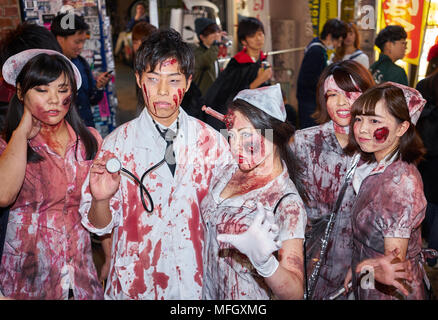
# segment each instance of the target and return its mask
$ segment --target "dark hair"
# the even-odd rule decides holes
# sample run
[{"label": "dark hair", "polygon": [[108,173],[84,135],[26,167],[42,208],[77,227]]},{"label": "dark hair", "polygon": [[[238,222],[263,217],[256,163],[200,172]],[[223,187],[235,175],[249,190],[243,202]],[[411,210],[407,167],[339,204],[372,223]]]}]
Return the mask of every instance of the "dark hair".
[{"label": "dark hair", "polygon": [[[53,20],[51,26],[51,32],[56,36],[67,37],[73,35],[77,32],[85,32],[89,30],[89,25],[85,22],[83,18],[75,14],[69,13],[64,13],[56,16]],[[65,26],[61,25],[65,23]],[[72,22],[72,18],[74,19]],[[67,17],[65,16],[70,15]]]},{"label": "dark hair", "polygon": [[132,39],[133,41],[138,40],[143,41],[148,38],[151,34],[157,30],[157,28],[153,25],[147,22],[143,21],[142,21],[135,24],[132,30]]},{"label": "dark hair", "polygon": [[231,111],[238,111],[249,120],[256,130],[261,130],[262,135],[267,138],[266,135],[266,130],[271,129],[273,130],[273,139],[272,143],[276,146],[280,157],[286,164],[289,175],[291,179],[294,183],[302,199],[307,202],[308,197],[301,181],[301,172],[299,168],[298,161],[290,147],[290,140],[294,133],[294,128],[287,122],[280,121],[245,101],[240,99],[236,99],[229,105],[228,109]]},{"label": "dark hair", "polygon": [[144,6],[143,7],[146,11],[147,8],[145,3],[141,1],[139,3],[138,1],[135,5],[135,8],[140,5],[140,6]]},{"label": "dark hair", "polygon": [[[327,107],[326,103],[327,99],[324,89],[324,81],[331,75],[333,75],[335,81],[339,88],[347,92],[364,92],[369,88],[375,85],[373,77],[369,71],[364,66],[357,62],[352,60],[346,60],[331,64],[323,70],[318,82],[316,95],[317,105],[316,110],[312,116],[316,121],[317,123],[321,124],[331,120],[327,111]],[[351,80],[352,77],[354,81],[358,87],[357,89]]]},{"label": "dark hair", "polygon": [[407,34],[403,27],[396,25],[389,25],[380,31],[377,36],[375,40],[375,44],[381,51],[382,52],[384,51],[384,47],[386,42],[394,42],[402,39],[406,39],[407,38]]},{"label": "dark hair", "polygon": [[[359,49],[360,41],[360,35],[357,26],[353,23],[351,22],[347,24],[347,34],[345,38],[344,37],[344,42],[349,32],[350,32],[354,33],[355,37],[354,44],[353,44],[355,49]],[[343,41],[342,46],[336,48],[334,57],[333,58],[333,62],[342,61],[343,58],[345,54],[345,46]]]},{"label": "dark hair", "polygon": [[216,23],[212,23],[205,28],[200,35],[203,35],[205,37],[209,36],[209,35],[217,32],[220,31],[220,28]]},{"label": "dark hair", "polygon": [[361,150],[354,137],[354,120],[356,116],[363,115],[374,116],[376,104],[380,101],[384,101],[386,107],[389,113],[395,118],[398,123],[409,121],[409,127],[402,137],[400,137],[400,142],[398,148],[393,152],[391,156],[399,151],[398,158],[405,162],[417,164],[421,161],[425,151],[422,140],[418,134],[415,127],[411,122],[408,108],[403,91],[403,90],[391,84],[384,83],[371,88],[361,95],[354,103],[351,110],[351,117],[349,137],[349,142],[345,148],[345,152],[351,155],[358,151],[361,153],[363,159],[368,162],[375,162],[376,160],[373,153],[366,153]]},{"label": "dark hair", "polygon": [[438,70],[435,70],[432,74],[422,80],[424,84],[423,86],[417,86],[417,89],[426,100],[431,103],[437,106],[438,106]]},{"label": "dark hair", "polygon": [[2,66],[10,56],[14,55],[24,50],[37,48],[54,50],[59,52],[63,52],[55,37],[51,32],[44,27],[29,22],[25,22],[18,25],[15,29],[8,32],[0,42],[0,66]]},{"label": "dark hair", "polygon": [[[65,119],[71,126],[77,135],[76,138],[76,153],[80,138],[85,147],[87,160],[93,159],[97,152],[98,146],[97,140],[84,124],[78,113],[74,104],[77,92],[74,73],[69,61],[61,56],[57,55],[39,54],[28,61],[19,74],[17,78],[16,83],[20,85],[21,95],[23,98],[29,90],[36,86],[42,85],[46,85],[54,81],[64,74],[67,78],[72,90],[71,105],[65,117]],[[24,110],[24,106],[18,97],[16,93],[10,101],[4,131],[5,142],[9,142],[13,132],[18,126],[21,120]],[[43,157],[36,152],[28,145],[27,158],[27,162],[38,162],[43,160]]]},{"label": "dark hair", "polygon": [[337,39],[341,37],[345,38],[347,34],[347,24],[344,22],[340,20],[335,18],[336,19],[330,19],[326,21],[321,32],[320,37],[324,41],[329,34],[331,34],[332,39]]},{"label": "dark hair", "polygon": [[141,45],[136,55],[135,62],[135,71],[141,77],[142,73],[148,70],[148,69],[153,71],[159,63],[160,64],[170,58],[174,58],[178,61],[180,69],[187,79],[194,73],[194,54],[192,48],[184,41],[179,33],[170,27],[169,29],[160,29],[156,32],[152,33]]},{"label": "dark hair", "polygon": [[256,18],[252,17],[246,17],[248,18],[244,18],[239,22],[237,32],[238,40],[240,43],[248,37],[254,35],[256,32],[261,31],[264,33],[264,27],[261,21]]}]

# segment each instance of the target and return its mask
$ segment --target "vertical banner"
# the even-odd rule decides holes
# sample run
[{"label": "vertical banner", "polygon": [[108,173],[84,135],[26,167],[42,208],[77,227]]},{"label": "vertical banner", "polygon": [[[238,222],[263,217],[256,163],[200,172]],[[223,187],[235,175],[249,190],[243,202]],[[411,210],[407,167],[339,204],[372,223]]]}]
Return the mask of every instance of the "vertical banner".
[{"label": "vertical banner", "polygon": [[159,28],[158,13],[158,7],[157,0],[149,0],[149,9],[150,23],[156,27],[157,28]]},{"label": "vertical banner", "polygon": [[418,65],[427,19],[429,0],[379,0],[378,8],[380,9],[378,28],[380,30],[389,25],[399,25],[403,27],[407,34],[407,49],[405,57],[403,60],[408,63]]},{"label": "vertical banner", "polygon": [[329,0],[309,0],[309,6],[312,25],[313,29],[313,33],[314,37],[319,36],[326,21],[333,18],[337,18],[338,12],[337,1]]}]

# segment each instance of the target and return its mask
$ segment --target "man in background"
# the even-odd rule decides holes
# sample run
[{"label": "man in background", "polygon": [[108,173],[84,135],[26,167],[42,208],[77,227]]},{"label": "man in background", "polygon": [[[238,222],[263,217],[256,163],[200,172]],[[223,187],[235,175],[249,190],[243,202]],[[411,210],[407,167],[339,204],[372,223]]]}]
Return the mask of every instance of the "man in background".
[{"label": "man in background", "polygon": [[[79,113],[87,126],[95,127],[94,119],[91,110],[91,106],[97,104],[103,97],[104,89],[111,77],[110,71],[101,73],[95,80],[91,72],[90,66],[84,58],[80,56],[86,40],[89,27],[82,17],[71,13],[64,13],[55,17],[51,25],[51,30],[62,49],[62,53],[70,59],[77,67],[81,74],[82,80],[82,85],[78,91],[76,103]],[[70,18],[65,16],[70,14]]]}]

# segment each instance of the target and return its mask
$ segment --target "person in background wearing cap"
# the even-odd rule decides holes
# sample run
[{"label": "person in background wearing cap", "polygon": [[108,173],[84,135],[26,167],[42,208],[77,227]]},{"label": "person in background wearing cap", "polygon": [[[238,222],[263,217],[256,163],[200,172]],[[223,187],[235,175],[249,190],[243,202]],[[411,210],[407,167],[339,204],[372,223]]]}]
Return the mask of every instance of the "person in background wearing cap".
[{"label": "person in background wearing cap", "polygon": [[[227,112],[227,106],[238,92],[244,89],[252,89],[268,85],[272,75],[272,68],[266,64],[267,56],[262,52],[265,42],[264,27],[261,21],[252,17],[242,19],[239,23],[237,32],[239,42],[244,46],[243,50],[239,52],[230,60],[225,69],[221,72],[216,80],[210,87],[205,95],[206,105],[223,114]],[[225,125],[220,121],[210,116],[206,116],[206,122],[217,130],[225,129]]]},{"label": "person in background wearing cap", "polygon": [[82,226],[78,211],[82,185],[92,161],[98,150],[102,139],[95,129],[85,127],[74,105],[76,93],[82,82],[79,70],[68,58],[56,51],[39,49],[24,50],[9,58],[2,67],[2,74],[6,82],[18,89],[10,102],[5,129],[0,141],[0,207],[11,206],[4,251],[0,266],[0,295],[16,299],[103,299],[103,288],[99,282],[92,256],[89,232]]},{"label": "person in background wearing cap", "polygon": [[[357,196],[352,211],[353,245],[352,266],[345,280],[345,285],[351,280],[356,300],[374,300],[425,299],[428,280],[423,265],[421,230],[421,224],[425,216],[426,204],[421,176],[416,167],[425,152],[422,142],[414,127],[426,102],[417,90],[392,82],[387,82],[368,90],[360,96],[352,106],[349,136],[349,142],[345,149],[347,153],[361,159],[353,176],[352,185]],[[386,272],[391,265],[399,265],[393,272]]]},{"label": "person in background wearing cap", "polygon": [[[81,73],[82,81],[82,85],[77,94],[76,106],[81,117],[87,126],[91,127],[95,127],[94,118],[91,111],[91,106],[97,104],[103,97],[105,87],[112,76],[109,71],[101,73],[95,80],[91,72],[90,66],[84,58],[80,56],[82,50],[87,37],[87,33],[89,26],[85,22],[82,17],[68,13],[64,13],[56,16],[52,22],[51,29],[62,49],[63,54],[69,58],[77,67]],[[74,29],[70,26],[74,18]],[[67,19],[66,15],[71,15]]]},{"label": "person in background wearing cap", "polygon": [[[315,270],[315,258],[319,257],[322,236],[324,237],[325,228],[317,228],[319,221],[328,221],[328,217],[334,209],[339,194],[345,180],[349,163],[352,159],[342,150],[348,144],[348,130],[350,122],[350,110],[353,103],[361,94],[374,85],[373,77],[368,70],[356,61],[348,60],[331,64],[323,71],[318,82],[316,95],[317,101],[317,108],[313,116],[320,125],[296,131],[291,146],[292,151],[300,161],[300,167],[302,171],[302,181],[310,201],[305,203],[307,213],[306,248],[307,256],[306,265],[308,279]],[[324,260],[314,284],[308,283],[308,299],[317,300],[328,299],[343,287],[344,280],[351,263],[352,245],[351,209],[354,202],[354,193],[352,188],[347,188],[342,200],[328,244],[328,248]],[[340,299],[346,298],[342,295]]]},{"label": "person in background wearing cap", "polygon": [[381,51],[378,61],[374,62],[370,67],[370,70],[373,75],[375,82],[379,84],[390,81],[402,84],[408,86],[408,79],[405,70],[401,67],[395,64],[396,61],[404,58],[407,47],[407,34],[402,26],[394,25],[390,25],[380,31],[375,40],[375,44]]},{"label": "person in background wearing cap", "polygon": [[213,20],[206,18],[197,18],[195,21],[195,30],[199,40],[199,46],[196,47],[194,51],[195,55],[195,71],[193,81],[201,91],[204,96],[207,91],[216,79],[219,72],[219,67],[217,59],[219,51],[219,47],[222,37],[221,29]]},{"label": "person in background wearing cap", "polygon": [[[230,105],[225,119],[232,153],[238,164],[230,164],[223,171],[220,180],[211,185],[208,193],[200,205],[205,228],[205,249],[203,299],[225,300],[230,299],[269,299],[273,297],[281,299],[303,299],[303,243],[306,214],[301,195],[304,196],[298,175],[296,160],[289,147],[289,141],[293,133],[293,128],[286,121],[286,112],[279,84],[256,89],[247,89],[239,92]],[[278,260],[274,255],[278,250]]]}]

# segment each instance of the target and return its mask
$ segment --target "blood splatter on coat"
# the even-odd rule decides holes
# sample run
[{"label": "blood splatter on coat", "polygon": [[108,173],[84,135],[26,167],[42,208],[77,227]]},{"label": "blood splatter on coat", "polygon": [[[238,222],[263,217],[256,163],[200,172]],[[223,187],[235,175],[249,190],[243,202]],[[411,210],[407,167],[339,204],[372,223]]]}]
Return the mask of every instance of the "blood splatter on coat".
[{"label": "blood splatter on coat", "polygon": [[[411,293],[404,299],[425,299],[423,279],[425,275],[420,255],[422,242],[421,237],[421,223],[424,219],[427,202],[424,195],[421,177],[416,167],[400,160],[381,163],[362,181],[352,213],[354,242],[352,258],[352,270],[355,270],[359,262],[366,259],[382,257],[384,253],[384,238],[400,238],[409,239],[407,248],[406,259],[411,261],[413,272],[413,281],[409,284]],[[385,285],[375,282],[375,289],[362,287],[354,272],[353,275],[353,283],[356,299],[375,300],[395,300],[400,299],[404,296],[394,287]],[[361,165],[356,171],[362,171]]]},{"label": "blood splatter on coat", "polygon": [[[309,202],[306,206],[307,215],[309,219],[317,219],[330,214],[334,208],[341,188],[344,182],[347,169],[351,158],[344,153],[336,137],[332,120],[321,125],[297,131],[294,136],[294,140],[291,147],[300,162],[303,173],[303,185],[309,196]],[[315,287],[313,299],[319,300],[326,299],[343,286],[344,279],[351,264],[352,244],[351,210],[355,197],[353,189],[350,185],[346,191],[329,241],[325,263],[321,266],[319,279]],[[316,239],[309,239],[309,241],[319,241]]]},{"label": "blood splatter on coat", "polygon": [[231,165],[223,171],[223,176],[216,184],[212,185],[210,191],[201,204],[201,210],[206,230],[203,299],[270,299],[272,294],[264,279],[257,272],[247,257],[236,249],[226,244],[219,244],[216,239],[217,235],[221,233],[238,234],[245,232],[252,223],[257,211],[256,206],[258,202],[262,203],[266,210],[273,211],[277,203],[285,194],[292,193],[281,201],[275,215],[276,222],[280,228],[279,240],[283,241],[291,239],[304,239],[304,231],[306,216],[304,205],[293,183],[289,177],[285,164],[283,164],[284,170],[279,176],[260,188],[251,191],[245,194],[226,199],[219,197],[222,191],[228,183],[236,169],[237,165]]},{"label": "blood splatter on coat", "polygon": [[[80,212],[83,216],[83,223],[91,231],[100,234],[110,233],[114,228],[111,266],[104,297],[110,299],[201,299],[204,237],[200,219],[199,205],[208,191],[208,187],[222,171],[223,166],[232,160],[228,144],[222,135],[198,120],[189,116],[180,108],[179,120],[180,128],[174,142],[176,169],[174,178],[165,163],[150,173],[144,180],[145,187],[149,190],[155,206],[152,213],[146,212],[141,203],[138,186],[134,180],[127,175],[122,175],[119,189],[110,201],[112,220],[109,225],[102,229],[96,229],[89,221],[87,216],[91,203],[88,179],[84,182]],[[109,151],[120,160],[123,167],[139,177],[148,169],[163,159],[166,147],[166,143],[156,129],[148,112],[145,108],[139,117],[121,126],[105,138],[100,156]]]}]

